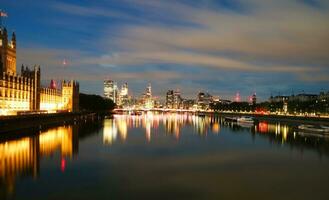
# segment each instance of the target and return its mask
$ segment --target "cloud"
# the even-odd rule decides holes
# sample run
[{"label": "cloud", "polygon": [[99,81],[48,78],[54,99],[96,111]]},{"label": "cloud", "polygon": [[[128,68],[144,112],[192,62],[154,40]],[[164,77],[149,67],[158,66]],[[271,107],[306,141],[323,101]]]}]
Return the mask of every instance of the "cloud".
[{"label": "cloud", "polygon": [[207,54],[196,53],[180,51],[154,51],[153,52],[149,51],[150,52],[135,52],[119,53],[112,56],[105,55],[100,58],[96,58],[92,59],[88,58],[85,62],[96,63],[103,65],[136,65],[158,63],[173,64],[214,67],[213,68],[230,70],[237,71],[243,71],[266,72],[297,72],[318,71],[319,69],[315,67],[311,68],[296,66],[283,65],[279,65],[271,66],[252,64],[228,58],[221,56],[215,56]]},{"label": "cloud", "polygon": [[[75,4],[65,3],[50,3],[51,12],[58,12],[58,23],[53,27],[68,28],[75,34],[81,34],[73,40],[81,39],[82,29],[84,33],[83,44],[71,42],[71,37],[66,44],[61,44],[67,48],[52,49],[48,46],[38,47],[26,47],[20,50],[21,55],[17,57],[26,64],[41,64],[45,80],[52,77],[68,77],[87,82],[97,82],[98,94],[102,89],[102,79],[109,77],[115,80],[124,80],[134,84],[138,81],[143,89],[146,82],[151,82],[163,92],[167,89],[181,87],[189,94],[193,95],[197,90],[211,88],[214,92],[225,94],[234,93],[238,88],[265,91],[269,88],[288,88],[293,84],[305,85],[316,83],[322,84],[328,82],[329,48],[327,44],[329,40],[329,2],[324,0],[317,0],[315,5],[302,0],[235,0],[230,2],[231,6],[227,7],[218,1],[207,1],[206,5],[201,2],[162,0],[155,1],[143,0],[122,0],[114,3],[102,1]],[[69,68],[62,68],[61,63],[64,58],[68,59]],[[242,75],[250,72],[248,76]]]},{"label": "cloud", "polygon": [[[105,52],[102,56],[92,59],[96,63],[104,65],[131,65],[149,63],[161,63],[195,65],[202,67],[215,67],[221,69],[273,72],[289,72],[296,73],[308,71],[318,71],[329,64],[329,47],[326,43],[329,39],[329,26],[327,22],[329,15],[329,6],[324,0],[317,1],[321,8],[309,5],[299,1],[272,0],[264,2],[260,0],[234,1],[245,10],[241,12],[224,9],[191,5],[180,1],[137,1],[125,0],[125,7],[137,11],[143,11],[143,16],[137,17],[124,10],[116,11],[106,6],[85,6],[62,3],[56,3],[53,7],[62,12],[74,15],[91,17],[95,16],[112,17],[124,20],[140,20],[145,23],[124,23],[114,31],[111,27],[109,37],[105,36],[98,42],[110,47],[110,52]],[[212,0],[206,4],[211,5]],[[117,54],[115,58],[112,53]]]},{"label": "cloud", "polygon": [[[138,5],[148,8],[146,12],[166,11],[165,20],[170,16],[177,17],[177,25],[167,25],[156,23],[163,18],[157,18],[155,24],[139,25],[128,25],[118,30],[118,38],[110,38],[108,43],[112,46],[116,46],[121,52],[122,58],[110,59],[108,61],[126,64],[136,62],[140,63],[157,62],[173,62],[189,64],[197,64],[201,66],[217,66],[217,68],[268,71],[288,71],[295,72],[311,70],[329,64],[329,58],[328,54],[329,48],[326,41],[329,41],[329,26],[327,22],[329,15],[327,4],[321,9],[309,6],[297,1],[267,1],[251,0],[240,4],[250,9],[245,13],[229,11],[219,11],[195,7],[184,4],[165,1],[138,1]],[[288,65],[283,63],[294,63]]]},{"label": "cloud", "polygon": [[123,12],[115,11],[117,10],[110,10],[109,8],[105,9],[101,7],[91,6],[86,7],[86,6],[77,5],[60,2],[57,2],[52,4],[52,8],[63,13],[80,16],[89,17],[100,17],[117,18],[127,20],[134,20],[133,16],[130,15]]},{"label": "cloud", "polygon": [[328,84],[329,82],[329,78],[328,74],[323,74],[307,73],[301,73],[300,75],[299,73],[298,79],[304,82],[313,83],[317,83],[321,82],[326,83]]}]

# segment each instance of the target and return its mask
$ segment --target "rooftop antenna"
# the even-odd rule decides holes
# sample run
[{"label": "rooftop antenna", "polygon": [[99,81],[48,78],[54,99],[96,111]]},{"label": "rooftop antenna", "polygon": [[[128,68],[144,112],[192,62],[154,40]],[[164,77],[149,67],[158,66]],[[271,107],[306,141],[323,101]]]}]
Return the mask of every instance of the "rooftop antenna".
[{"label": "rooftop antenna", "polygon": [[3,26],[2,22],[2,18],[7,17],[8,17],[7,13],[6,13],[0,9],[0,28],[4,27]]}]

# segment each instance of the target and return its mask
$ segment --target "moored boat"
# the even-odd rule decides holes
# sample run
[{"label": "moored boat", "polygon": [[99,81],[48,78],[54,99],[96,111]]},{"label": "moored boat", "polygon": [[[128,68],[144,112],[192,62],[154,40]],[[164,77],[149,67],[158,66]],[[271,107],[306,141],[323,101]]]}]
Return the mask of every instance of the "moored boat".
[{"label": "moored boat", "polygon": [[225,121],[236,122],[237,122],[237,117],[225,117]]},{"label": "moored boat", "polygon": [[242,123],[254,123],[254,118],[253,117],[243,116],[244,117],[237,118],[237,122]]},{"label": "moored boat", "polygon": [[313,125],[309,125],[301,124],[303,125],[299,125],[298,128],[299,131],[304,131],[316,133],[328,133],[329,135],[329,127],[327,126],[320,125],[318,126]]}]

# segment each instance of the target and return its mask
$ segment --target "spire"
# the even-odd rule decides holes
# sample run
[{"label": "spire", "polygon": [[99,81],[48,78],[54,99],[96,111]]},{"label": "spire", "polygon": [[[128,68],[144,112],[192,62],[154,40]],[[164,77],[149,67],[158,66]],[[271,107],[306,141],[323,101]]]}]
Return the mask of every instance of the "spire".
[{"label": "spire", "polygon": [[7,29],[5,28],[3,28],[3,46],[7,46],[8,44],[8,40]]},{"label": "spire", "polygon": [[12,41],[11,39],[13,46],[13,48],[16,49],[16,35],[14,31],[12,34]]}]

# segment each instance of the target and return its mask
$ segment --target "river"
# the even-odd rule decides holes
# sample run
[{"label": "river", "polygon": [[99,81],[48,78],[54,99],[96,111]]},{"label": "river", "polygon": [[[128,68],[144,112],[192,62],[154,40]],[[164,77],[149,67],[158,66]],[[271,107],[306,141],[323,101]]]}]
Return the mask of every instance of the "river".
[{"label": "river", "polygon": [[0,199],[138,199],[300,199],[329,199],[328,187],[329,183],[329,139],[300,133],[295,129],[296,125],[282,122],[272,123],[261,121],[254,124],[239,124],[226,121],[219,116],[198,116],[187,114],[161,114],[150,113],[140,116],[116,115],[102,120],[83,121],[35,131],[27,136],[21,136],[0,139]]}]

